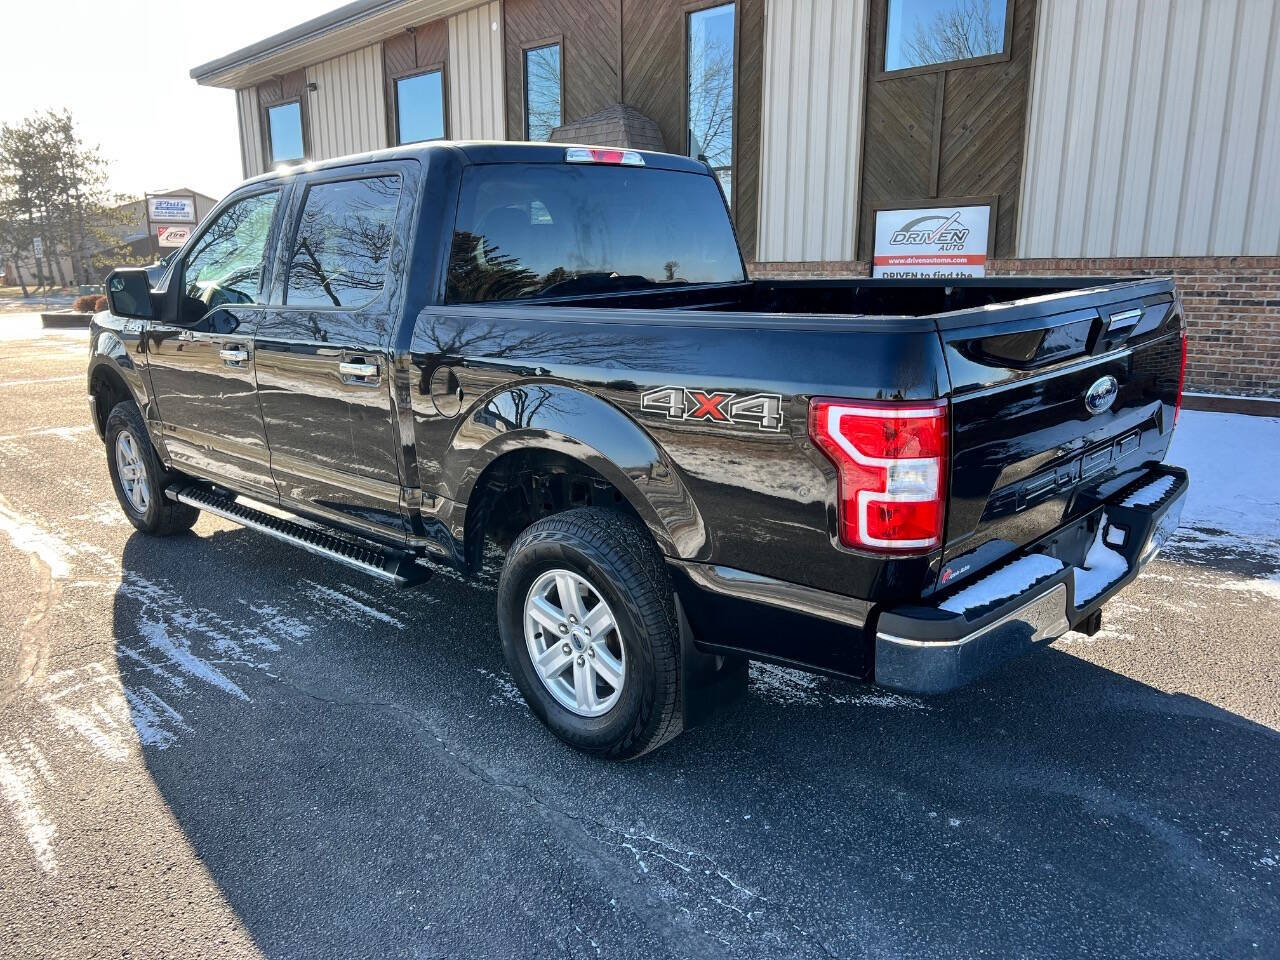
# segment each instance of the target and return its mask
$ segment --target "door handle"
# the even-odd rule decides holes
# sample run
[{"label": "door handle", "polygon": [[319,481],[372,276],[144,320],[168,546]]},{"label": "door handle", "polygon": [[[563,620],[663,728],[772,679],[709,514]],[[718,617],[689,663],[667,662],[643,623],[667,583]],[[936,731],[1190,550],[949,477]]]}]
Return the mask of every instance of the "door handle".
[{"label": "door handle", "polygon": [[225,347],[220,349],[219,354],[221,359],[228,364],[239,364],[248,361],[248,352],[242,348],[230,347]]},{"label": "door handle", "polygon": [[371,383],[377,382],[378,376],[378,366],[374,363],[341,361],[338,366],[339,371],[344,379],[349,378]]}]

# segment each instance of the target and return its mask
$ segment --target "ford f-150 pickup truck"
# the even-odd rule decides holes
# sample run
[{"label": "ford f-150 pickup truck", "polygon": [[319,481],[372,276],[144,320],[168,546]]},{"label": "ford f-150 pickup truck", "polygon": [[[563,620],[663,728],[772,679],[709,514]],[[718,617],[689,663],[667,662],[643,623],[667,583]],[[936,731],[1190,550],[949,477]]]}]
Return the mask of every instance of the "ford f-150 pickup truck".
[{"label": "ford f-150 pickup truck", "polygon": [[443,565],[470,574],[501,551],[496,622],[510,671],[533,712],[571,746],[600,755],[629,758],[660,745],[745,688],[748,659],[772,661],[921,694],[945,692],[1070,629],[1097,631],[1102,604],[1135,577],[1175,529],[1189,482],[1184,471],[1162,464],[1180,408],[1187,336],[1180,302],[1169,279],[749,280],[721,190],[706,164],[660,153],[561,145],[438,142],[289,168],[245,182],[210,213],[153,291],[143,270],[118,269],[108,280],[109,313],[95,318],[88,378],[90,406],[120,503],[133,526],[150,535],[187,531],[204,510],[406,587]]}]

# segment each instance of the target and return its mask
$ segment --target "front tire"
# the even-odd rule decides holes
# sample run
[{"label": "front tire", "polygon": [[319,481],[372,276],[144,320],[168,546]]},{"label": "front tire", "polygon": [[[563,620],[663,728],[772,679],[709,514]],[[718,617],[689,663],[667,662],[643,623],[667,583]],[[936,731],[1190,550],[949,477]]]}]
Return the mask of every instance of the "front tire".
[{"label": "front tire", "polygon": [[161,466],[138,408],[131,401],[123,401],[112,408],[107,419],[105,433],[109,469],[116,496],[130,523],[141,532],[162,536],[188,531],[200,515],[196,508],[169,500],[164,494],[164,489],[174,478]]},{"label": "front tire", "polygon": [[682,731],[680,676],[680,638],[671,585],[662,558],[646,529],[636,519],[616,511],[597,508],[577,508],[539,520],[520,533],[508,554],[498,586],[498,618],[507,666],[533,712],[564,742],[587,753],[618,759],[633,758],[662,745]]}]

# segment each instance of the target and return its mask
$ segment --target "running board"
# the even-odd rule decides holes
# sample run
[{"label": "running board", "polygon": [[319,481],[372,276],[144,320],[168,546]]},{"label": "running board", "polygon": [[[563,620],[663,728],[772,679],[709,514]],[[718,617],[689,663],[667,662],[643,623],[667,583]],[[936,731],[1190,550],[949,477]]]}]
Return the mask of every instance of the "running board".
[{"label": "running board", "polygon": [[261,511],[237,502],[234,498],[199,486],[181,484],[166,488],[165,495],[169,498],[232,521],[313,553],[334,560],[403,588],[415,586],[431,577],[430,569],[416,563],[414,554],[359,542]]}]

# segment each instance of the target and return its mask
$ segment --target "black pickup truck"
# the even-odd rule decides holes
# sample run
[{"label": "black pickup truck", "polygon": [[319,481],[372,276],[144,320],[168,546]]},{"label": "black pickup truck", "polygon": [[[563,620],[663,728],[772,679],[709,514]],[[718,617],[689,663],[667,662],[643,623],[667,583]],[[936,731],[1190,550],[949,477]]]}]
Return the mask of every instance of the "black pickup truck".
[{"label": "black pickup truck", "polygon": [[748,659],[767,660],[920,693],[943,692],[1068,629],[1098,630],[1101,605],[1135,576],[1175,529],[1188,484],[1184,471],[1161,464],[1177,420],[1185,361],[1185,323],[1171,280],[998,279],[922,281],[748,279],[719,184],[705,165],[679,156],[563,145],[432,143],[295,167],[249,181],[226,198],[176,256],[161,289],[150,290],[143,270],[117,270],[107,282],[111,311],[95,319],[88,379],[91,409],[122,509],[143,533],[185,532],[203,509],[406,587],[443,564],[473,574],[496,549],[503,553],[496,617],[510,671],[534,713],[573,747],[624,758],[659,746],[745,687]]}]

